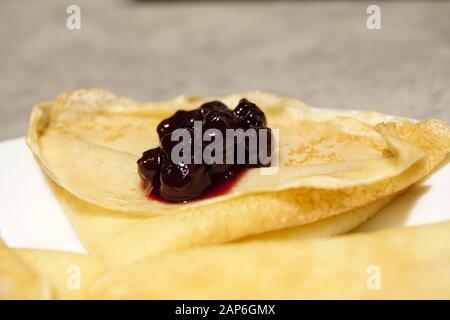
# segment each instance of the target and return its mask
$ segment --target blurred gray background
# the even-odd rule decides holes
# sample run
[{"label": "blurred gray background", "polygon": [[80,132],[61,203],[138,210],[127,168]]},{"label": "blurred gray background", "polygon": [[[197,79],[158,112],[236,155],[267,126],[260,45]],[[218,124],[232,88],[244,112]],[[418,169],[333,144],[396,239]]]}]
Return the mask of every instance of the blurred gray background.
[{"label": "blurred gray background", "polygon": [[[242,90],[257,89],[297,97],[314,106],[334,108],[368,109],[417,118],[434,117],[450,122],[450,2],[440,1],[357,2],[233,1],[183,1],[73,0],[69,1],[35,0],[22,1],[0,0],[0,140],[24,135],[33,103],[51,99],[61,92],[81,87],[104,87],[139,100],[160,100],[181,94],[222,95]],[[382,29],[371,31],[366,28],[367,6],[373,3],[381,6]],[[81,30],[67,30],[66,25],[66,9],[71,3],[81,6]]]}]

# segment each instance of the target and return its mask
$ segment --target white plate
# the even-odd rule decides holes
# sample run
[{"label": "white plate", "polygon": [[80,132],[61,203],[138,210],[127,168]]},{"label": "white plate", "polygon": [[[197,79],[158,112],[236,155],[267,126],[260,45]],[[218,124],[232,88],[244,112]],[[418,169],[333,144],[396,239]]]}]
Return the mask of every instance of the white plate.
[{"label": "white plate", "polygon": [[[81,253],[87,253],[69,223],[47,183],[46,178],[27,147],[23,138],[0,142],[0,198],[1,202],[0,217],[0,235],[9,246],[20,248],[31,248],[50,249]],[[367,222],[355,231],[370,231],[397,226],[410,226],[450,220],[450,199],[448,190],[450,179],[450,173],[449,156],[444,163],[440,166],[433,175],[420,185],[414,186]]]},{"label": "white plate", "polygon": [[86,252],[65,216],[50,188],[42,171],[25,143],[24,138],[5,141],[0,143],[0,197],[1,201],[0,218],[0,235],[9,247],[50,249],[82,253]]}]

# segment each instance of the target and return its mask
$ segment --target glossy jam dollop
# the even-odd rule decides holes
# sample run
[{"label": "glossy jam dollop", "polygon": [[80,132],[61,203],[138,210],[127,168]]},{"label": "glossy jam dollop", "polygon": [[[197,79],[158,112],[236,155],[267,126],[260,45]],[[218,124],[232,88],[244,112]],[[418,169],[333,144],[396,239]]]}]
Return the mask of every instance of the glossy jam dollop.
[{"label": "glossy jam dollop", "polygon": [[[145,151],[137,162],[138,166],[138,172],[143,181],[145,188],[152,199],[161,199],[173,202],[180,202],[222,194],[248,168],[270,166],[270,161],[259,161],[260,148],[267,148],[264,153],[270,157],[272,152],[272,131],[266,127],[266,116],[260,108],[246,99],[241,99],[234,110],[229,109],[225,104],[219,101],[208,102],[193,110],[179,110],[170,117],[162,121],[157,127],[160,143],[158,147]],[[204,158],[205,148],[211,148],[219,134],[223,138],[223,142],[211,154],[209,162]],[[230,138],[227,129],[246,131],[255,136],[257,143],[250,143],[250,138],[233,133]],[[178,155],[182,156],[189,151],[188,157],[189,161],[172,160],[172,152],[176,146],[181,151]],[[173,132],[178,129],[188,139],[174,139]],[[221,152],[224,163],[211,161],[217,156],[215,152]],[[197,129],[195,123],[201,124],[201,133]],[[260,144],[259,140],[263,138],[267,140],[265,144]],[[258,134],[265,128],[265,135]]]}]

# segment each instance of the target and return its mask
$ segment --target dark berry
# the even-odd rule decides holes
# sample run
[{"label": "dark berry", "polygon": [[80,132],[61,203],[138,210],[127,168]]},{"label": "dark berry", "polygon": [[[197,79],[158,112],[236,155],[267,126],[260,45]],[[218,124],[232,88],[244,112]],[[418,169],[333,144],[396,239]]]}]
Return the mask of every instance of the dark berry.
[{"label": "dark berry", "polygon": [[212,176],[213,183],[226,183],[234,179],[239,173],[242,169],[242,167],[236,166],[231,166],[231,167],[224,171],[220,173],[213,175]]},{"label": "dark berry", "polygon": [[253,103],[244,98],[245,99],[241,99],[237,107],[234,109],[233,114],[242,121],[242,125],[246,128],[256,127],[257,128],[266,126],[266,118],[264,112],[258,107]]},{"label": "dark berry", "polygon": [[212,175],[221,174],[227,171],[234,166],[232,165],[234,164],[228,164],[225,163],[221,164],[213,164],[211,165],[209,171],[211,176]]},{"label": "dark berry", "polygon": [[229,112],[231,112],[231,110],[223,103],[219,101],[210,101],[212,102],[208,102],[200,106],[200,110],[203,115],[205,115],[212,111]]},{"label": "dark berry", "polygon": [[179,148],[183,147],[183,149],[188,148],[192,151],[194,144],[194,130],[192,129],[180,128],[182,129],[176,129],[171,133],[167,134],[161,138],[161,149],[165,154],[167,158],[171,158],[171,153],[173,149],[176,145],[181,144]]},{"label": "dark berry", "polygon": [[[160,140],[160,147],[146,151],[138,161],[139,174],[147,185],[151,184],[153,188],[151,192],[171,201],[184,201],[199,197],[211,186],[234,179],[238,172],[248,167],[260,167],[270,165],[272,150],[272,132],[266,127],[266,119],[262,110],[246,99],[242,99],[233,112],[221,101],[212,101],[204,104],[197,109],[188,111],[180,110],[170,117],[164,120],[158,125],[157,130]],[[202,121],[202,130],[194,130],[195,121]],[[266,135],[260,133],[267,129],[267,140],[262,140]],[[212,128],[216,131],[205,133]]]},{"label": "dark berry", "polygon": [[236,166],[229,169],[230,170],[225,171],[221,177],[222,180],[225,181],[233,180],[239,172],[240,170],[240,168]]},{"label": "dark berry", "polygon": [[161,184],[159,192],[160,196],[166,199],[174,201],[183,201],[198,197],[211,185],[211,181],[205,165],[201,165],[180,163],[175,164],[170,161],[166,161],[163,165],[161,169],[160,182]]},{"label": "dark berry", "polygon": [[145,151],[142,156],[137,162],[138,166],[138,172],[140,176],[143,180],[152,184],[159,183],[159,175],[161,166],[164,160],[164,156],[159,147]]},{"label": "dark berry", "polygon": [[171,133],[171,132],[180,127],[180,123],[186,119],[188,117],[189,113],[188,111],[181,110],[177,110],[175,114],[168,118],[161,121],[157,128],[157,132],[159,136],[160,139],[167,134]]},{"label": "dark berry", "polygon": [[212,129],[212,128],[220,130],[223,135],[226,129],[236,129],[240,127],[241,123],[240,119],[236,117],[230,112],[214,111],[210,111],[205,117],[205,122],[203,130]]},{"label": "dark berry", "polygon": [[[203,146],[206,147],[210,145],[210,143],[217,141],[218,138],[222,138],[222,144],[218,145],[217,143],[214,144],[214,151],[211,155],[222,160],[218,163],[213,159],[207,161],[208,164],[213,165],[212,170],[214,172],[222,172],[230,167],[227,165],[221,165],[220,162],[225,163],[232,156],[228,157],[226,156],[231,152],[233,152],[235,141],[234,132],[227,132],[227,128],[234,130],[240,128],[240,120],[234,116],[231,112],[210,111],[205,118],[204,133],[206,138],[203,142]],[[221,133],[218,135],[217,129]],[[228,139],[232,139],[232,141],[227,141]],[[205,156],[209,156],[208,152]],[[220,152],[220,155],[215,154]],[[216,129],[216,130],[209,130],[211,129]],[[218,167],[215,167],[216,163]]]},{"label": "dark berry", "polygon": [[198,121],[202,122],[204,119],[204,117],[201,111],[197,109],[196,110],[192,110],[188,112],[185,116],[184,121],[183,119],[179,125],[179,127],[186,128],[194,128],[194,122]]}]

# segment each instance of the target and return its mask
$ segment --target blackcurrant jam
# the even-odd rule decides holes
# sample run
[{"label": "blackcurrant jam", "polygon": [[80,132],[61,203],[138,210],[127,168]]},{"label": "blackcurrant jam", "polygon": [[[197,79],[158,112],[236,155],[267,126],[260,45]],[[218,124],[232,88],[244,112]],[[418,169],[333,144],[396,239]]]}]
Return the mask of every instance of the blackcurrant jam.
[{"label": "blackcurrant jam", "polygon": [[[149,198],[172,203],[186,202],[192,200],[203,199],[224,194],[229,191],[248,168],[253,168],[270,166],[270,159],[272,152],[272,131],[266,127],[266,117],[263,111],[255,104],[243,98],[233,110],[229,109],[225,104],[219,101],[212,101],[204,104],[196,109],[188,111],[179,110],[170,117],[162,121],[157,127],[157,131],[160,141],[160,146],[146,151],[138,161],[138,172],[143,181],[144,190],[149,193]],[[265,159],[259,159],[260,151],[264,151]],[[264,136],[260,134],[262,130],[267,130]],[[265,143],[261,143],[260,139],[266,139]]]}]

